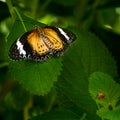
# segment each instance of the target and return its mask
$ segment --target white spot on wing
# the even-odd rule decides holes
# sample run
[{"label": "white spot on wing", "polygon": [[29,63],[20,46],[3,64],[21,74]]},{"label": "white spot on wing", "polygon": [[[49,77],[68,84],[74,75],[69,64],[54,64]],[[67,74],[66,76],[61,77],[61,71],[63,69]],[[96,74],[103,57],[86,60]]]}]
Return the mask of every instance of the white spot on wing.
[{"label": "white spot on wing", "polygon": [[26,57],[26,52],[23,48],[23,46],[19,40],[19,38],[16,43],[17,47],[18,51],[19,49],[20,55],[23,55],[23,57]]},{"label": "white spot on wing", "polygon": [[68,40],[71,38],[60,28],[58,28],[58,29],[63,36],[64,34],[64,37]]}]

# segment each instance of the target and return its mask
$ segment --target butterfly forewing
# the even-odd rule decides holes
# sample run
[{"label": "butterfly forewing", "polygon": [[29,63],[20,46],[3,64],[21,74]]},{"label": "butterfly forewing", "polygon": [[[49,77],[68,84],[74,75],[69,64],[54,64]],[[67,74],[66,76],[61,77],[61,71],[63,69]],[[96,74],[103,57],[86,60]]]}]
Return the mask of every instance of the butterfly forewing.
[{"label": "butterfly forewing", "polygon": [[28,35],[27,40],[29,44],[30,45],[32,50],[38,54],[38,56],[41,55],[39,56],[44,55],[46,55],[44,54],[49,53],[49,49],[46,45],[42,39],[42,37],[41,39],[36,31],[34,31]]},{"label": "butterfly forewing", "polygon": [[54,51],[57,50],[55,51],[59,51],[63,49],[64,48],[63,41],[62,42],[58,35],[53,29],[49,28],[43,28],[44,31],[46,36],[47,36],[48,40],[48,45],[46,41],[45,40],[46,43],[49,47],[50,48]]}]

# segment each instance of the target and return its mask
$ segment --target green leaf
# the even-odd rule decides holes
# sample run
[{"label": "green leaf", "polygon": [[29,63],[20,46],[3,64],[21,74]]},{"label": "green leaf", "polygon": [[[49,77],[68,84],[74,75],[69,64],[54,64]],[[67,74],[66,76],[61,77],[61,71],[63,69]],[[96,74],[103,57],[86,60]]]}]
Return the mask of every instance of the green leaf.
[{"label": "green leaf", "polygon": [[[99,119],[96,115],[96,109],[97,109],[95,104],[92,100],[89,94],[88,89],[88,77],[92,72],[96,71],[100,71],[108,73],[112,75],[113,76],[117,76],[116,67],[114,59],[111,56],[107,49],[101,41],[94,35],[86,31],[80,31],[72,29],[76,34],[77,35],[77,39],[73,45],[71,46],[69,50],[64,57],[63,62],[63,69],[59,78],[59,80],[57,84],[58,86],[58,95],[60,98],[60,102],[65,103],[66,105],[66,101],[71,101],[80,109],[86,113],[88,118],[93,120],[94,119]],[[70,106],[71,106],[71,104],[67,105]]]},{"label": "green leaf", "polygon": [[10,61],[9,68],[9,72],[12,78],[19,81],[26,89],[35,94],[39,95],[43,95],[49,92],[55,81],[57,81],[57,77],[60,73],[61,67],[61,59],[55,60],[57,59],[50,59],[50,60],[46,62],[41,64],[41,63],[34,62],[28,61]]},{"label": "green leaf", "polygon": [[[20,83],[29,91],[35,94],[39,95],[43,95],[47,93],[48,93],[53,86],[54,82],[57,81],[57,78],[60,73],[61,67],[62,66],[61,62],[61,58],[52,58],[46,62],[43,63],[30,61],[13,61],[9,60],[9,70],[8,74],[10,74],[12,79],[16,80]],[[17,13],[19,17],[18,17],[13,26],[11,32],[8,37],[8,41],[7,44],[8,46],[7,49],[8,54],[9,52],[10,47],[12,44],[18,37],[25,32],[26,32],[25,29],[28,31],[32,29],[34,25],[44,26],[44,25],[29,18],[19,13]]]},{"label": "green leaf", "polygon": [[102,118],[112,120],[119,120],[120,118],[120,106],[118,107],[114,110],[110,111],[111,110],[106,110],[105,108],[101,108],[101,109],[97,111],[97,114]]},{"label": "green leaf", "polygon": [[[80,34],[80,31],[77,35],[77,39],[67,52],[65,56],[64,55],[63,64],[63,69],[59,78],[59,80],[57,84],[58,90],[57,88],[59,98],[62,103],[60,103],[65,105],[65,107],[71,107],[72,104],[66,104],[70,101],[74,104],[80,109],[86,113],[88,118],[90,119],[90,118],[94,120],[94,119],[98,119],[95,114],[96,108],[96,106],[94,102],[91,98],[88,92],[88,83],[87,74],[86,74],[83,62],[80,60],[82,60],[82,56],[86,51],[81,51],[81,47],[85,44],[81,44],[81,41],[87,41],[87,39],[83,38],[84,39],[80,39],[81,32]],[[76,29],[75,32],[76,33],[77,33]],[[86,62],[84,59],[84,63]],[[73,112],[77,112],[79,111],[75,111]],[[73,110],[76,108],[72,109]],[[87,49],[86,47],[85,49]],[[83,54],[81,54],[82,52]]]},{"label": "green leaf", "polygon": [[80,120],[80,117],[74,113],[70,111],[66,110],[56,110],[58,111],[54,110],[55,111],[51,111],[40,116],[34,117],[29,120]]},{"label": "green leaf", "polygon": [[[106,47],[102,42],[102,41],[99,40],[95,35],[90,33],[90,32],[81,31],[78,33],[79,43],[78,50],[77,50],[81,56],[81,61],[85,70],[85,72],[86,72],[88,76],[92,73],[96,71],[99,71],[107,73],[113,76],[114,77],[118,76],[117,73],[116,63],[114,59],[111,55]],[[76,56],[78,55],[77,53]]]},{"label": "green leaf", "polygon": [[[115,82],[112,77],[107,74],[100,72],[96,72],[92,74],[91,75],[89,79],[89,90],[92,97],[95,101],[99,103],[105,107],[107,107],[107,108],[111,105],[113,107],[115,106],[119,99],[120,95],[120,85]],[[97,95],[100,93],[103,93],[105,95],[104,99],[98,99]]]}]

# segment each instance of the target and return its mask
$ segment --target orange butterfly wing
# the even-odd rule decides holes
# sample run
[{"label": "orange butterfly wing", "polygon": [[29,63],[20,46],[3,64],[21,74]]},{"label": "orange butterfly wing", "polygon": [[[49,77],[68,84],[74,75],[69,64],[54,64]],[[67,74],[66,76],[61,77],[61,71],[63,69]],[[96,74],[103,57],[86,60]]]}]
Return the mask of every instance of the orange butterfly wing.
[{"label": "orange butterfly wing", "polygon": [[47,44],[49,48],[55,51],[59,51],[63,49],[64,47],[64,46],[62,41],[58,35],[53,29],[49,28],[43,28],[43,30],[45,34],[48,39],[46,42],[45,40],[43,41]]},{"label": "orange butterfly wing", "polygon": [[41,55],[45,54],[49,52],[49,49],[44,42],[42,38],[40,38],[38,34],[35,30],[29,34],[27,38],[27,40],[29,44],[33,50],[34,51],[38,53],[40,55]]}]

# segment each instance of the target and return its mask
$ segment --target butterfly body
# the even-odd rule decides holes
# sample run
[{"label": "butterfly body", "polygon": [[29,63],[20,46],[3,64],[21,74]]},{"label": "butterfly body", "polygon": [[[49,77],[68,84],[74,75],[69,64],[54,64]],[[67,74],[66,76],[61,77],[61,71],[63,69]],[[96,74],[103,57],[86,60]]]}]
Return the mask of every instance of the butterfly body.
[{"label": "butterfly body", "polygon": [[74,34],[71,32],[65,29],[63,29],[61,28],[48,26],[44,27],[35,26],[35,29],[27,32],[25,33],[14,42],[10,49],[10,53],[9,55],[11,59],[16,60],[22,60],[31,59],[35,61],[41,61],[39,62],[46,61],[50,56],[54,55],[58,55],[56,56],[62,55],[64,51],[75,39],[76,38]]}]

